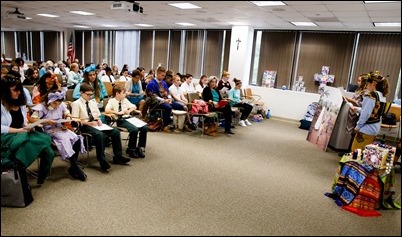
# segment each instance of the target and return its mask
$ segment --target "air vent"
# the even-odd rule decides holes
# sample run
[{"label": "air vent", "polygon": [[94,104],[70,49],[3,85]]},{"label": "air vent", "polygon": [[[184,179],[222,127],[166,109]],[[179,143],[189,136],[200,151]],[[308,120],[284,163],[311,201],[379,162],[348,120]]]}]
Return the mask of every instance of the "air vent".
[{"label": "air vent", "polygon": [[195,20],[202,22],[219,22],[219,20],[212,18],[192,18]]},{"label": "air vent", "polygon": [[112,7],[115,8],[122,8],[123,7],[122,3],[113,3]]},{"label": "air vent", "polygon": [[335,17],[311,17],[308,19],[311,19],[311,21],[316,22],[339,22],[339,19]]}]

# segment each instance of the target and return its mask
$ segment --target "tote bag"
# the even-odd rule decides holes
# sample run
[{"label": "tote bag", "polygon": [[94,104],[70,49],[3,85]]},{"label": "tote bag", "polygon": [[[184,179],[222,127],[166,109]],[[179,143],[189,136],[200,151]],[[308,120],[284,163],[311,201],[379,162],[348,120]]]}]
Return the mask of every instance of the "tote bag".
[{"label": "tote bag", "polygon": [[33,200],[32,191],[31,193],[31,188],[28,183],[25,168],[21,165],[17,164],[12,168],[6,169],[2,169],[1,178],[1,206],[14,207],[25,207],[29,205]]}]

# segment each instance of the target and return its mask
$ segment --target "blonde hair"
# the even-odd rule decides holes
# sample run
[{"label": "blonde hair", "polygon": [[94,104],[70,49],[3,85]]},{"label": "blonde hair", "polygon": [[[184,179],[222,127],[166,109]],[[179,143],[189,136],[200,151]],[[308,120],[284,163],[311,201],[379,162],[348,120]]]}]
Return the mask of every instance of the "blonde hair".
[{"label": "blonde hair", "polygon": [[225,77],[229,77],[230,75],[231,74],[227,71],[223,71],[222,74],[221,78]]}]

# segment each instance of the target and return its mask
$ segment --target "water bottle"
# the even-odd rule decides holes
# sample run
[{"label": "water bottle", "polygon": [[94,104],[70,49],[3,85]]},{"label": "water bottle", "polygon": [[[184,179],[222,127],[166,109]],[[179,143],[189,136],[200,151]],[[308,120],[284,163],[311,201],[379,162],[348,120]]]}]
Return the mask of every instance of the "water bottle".
[{"label": "water bottle", "polygon": [[270,109],[268,109],[266,114],[266,118],[269,119],[270,119],[270,115],[271,117],[270,113]]}]

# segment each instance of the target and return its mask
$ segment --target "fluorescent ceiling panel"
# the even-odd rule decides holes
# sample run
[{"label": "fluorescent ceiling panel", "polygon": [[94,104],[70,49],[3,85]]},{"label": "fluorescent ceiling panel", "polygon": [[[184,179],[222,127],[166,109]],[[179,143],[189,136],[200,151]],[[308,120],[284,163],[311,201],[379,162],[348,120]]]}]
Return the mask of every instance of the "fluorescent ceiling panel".
[{"label": "fluorescent ceiling panel", "polygon": [[255,5],[263,7],[264,6],[278,6],[287,5],[281,1],[251,1],[251,3],[255,4]]},{"label": "fluorescent ceiling panel", "polygon": [[398,2],[400,1],[364,1],[365,4],[376,3],[387,3]]},{"label": "fluorescent ceiling panel", "polygon": [[188,23],[176,23],[176,24],[184,26],[196,26],[194,24]]},{"label": "fluorescent ceiling panel", "polygon": [[313,22],[289,22],[292,24],[296,26],[318,26]]},{"label": "fluorescent ceiling panel", "polygon": [[182,9],[197,9],[202,7],[200,7],[190,3],[171,3],[173,4],[168,4],[168,5]]},{"label": "fluorescent ceiling panel", "polygon": [[377,22],[372,23],[375,25],[373,26],[380,27],[401,27],[401,23],[399,22],[400,23],[396,22],[390,23],[383,22],[385,23]]},{"label": "fluorescent ceiling panel", "polygon": [[74,25],[74,27],[79,28],[91,28],[88,26],[78,25]]},{"label": "fluorescent ceiling panel", "polygon": [[88,12],[82,11],[68,11],[71,13],[82,15],[94,15],[96,14]]},{"label": "fluorescent ceiling panel", "polygon": [[143,27],[151,27],[155,25],[145,24],[135,24],[135,25]]},{"label": "fluorescent ceiling panel", "polygon": [[60,16],[49,14],[38,14],[36,15],[47,17],[53,18],[60,17]]}]

